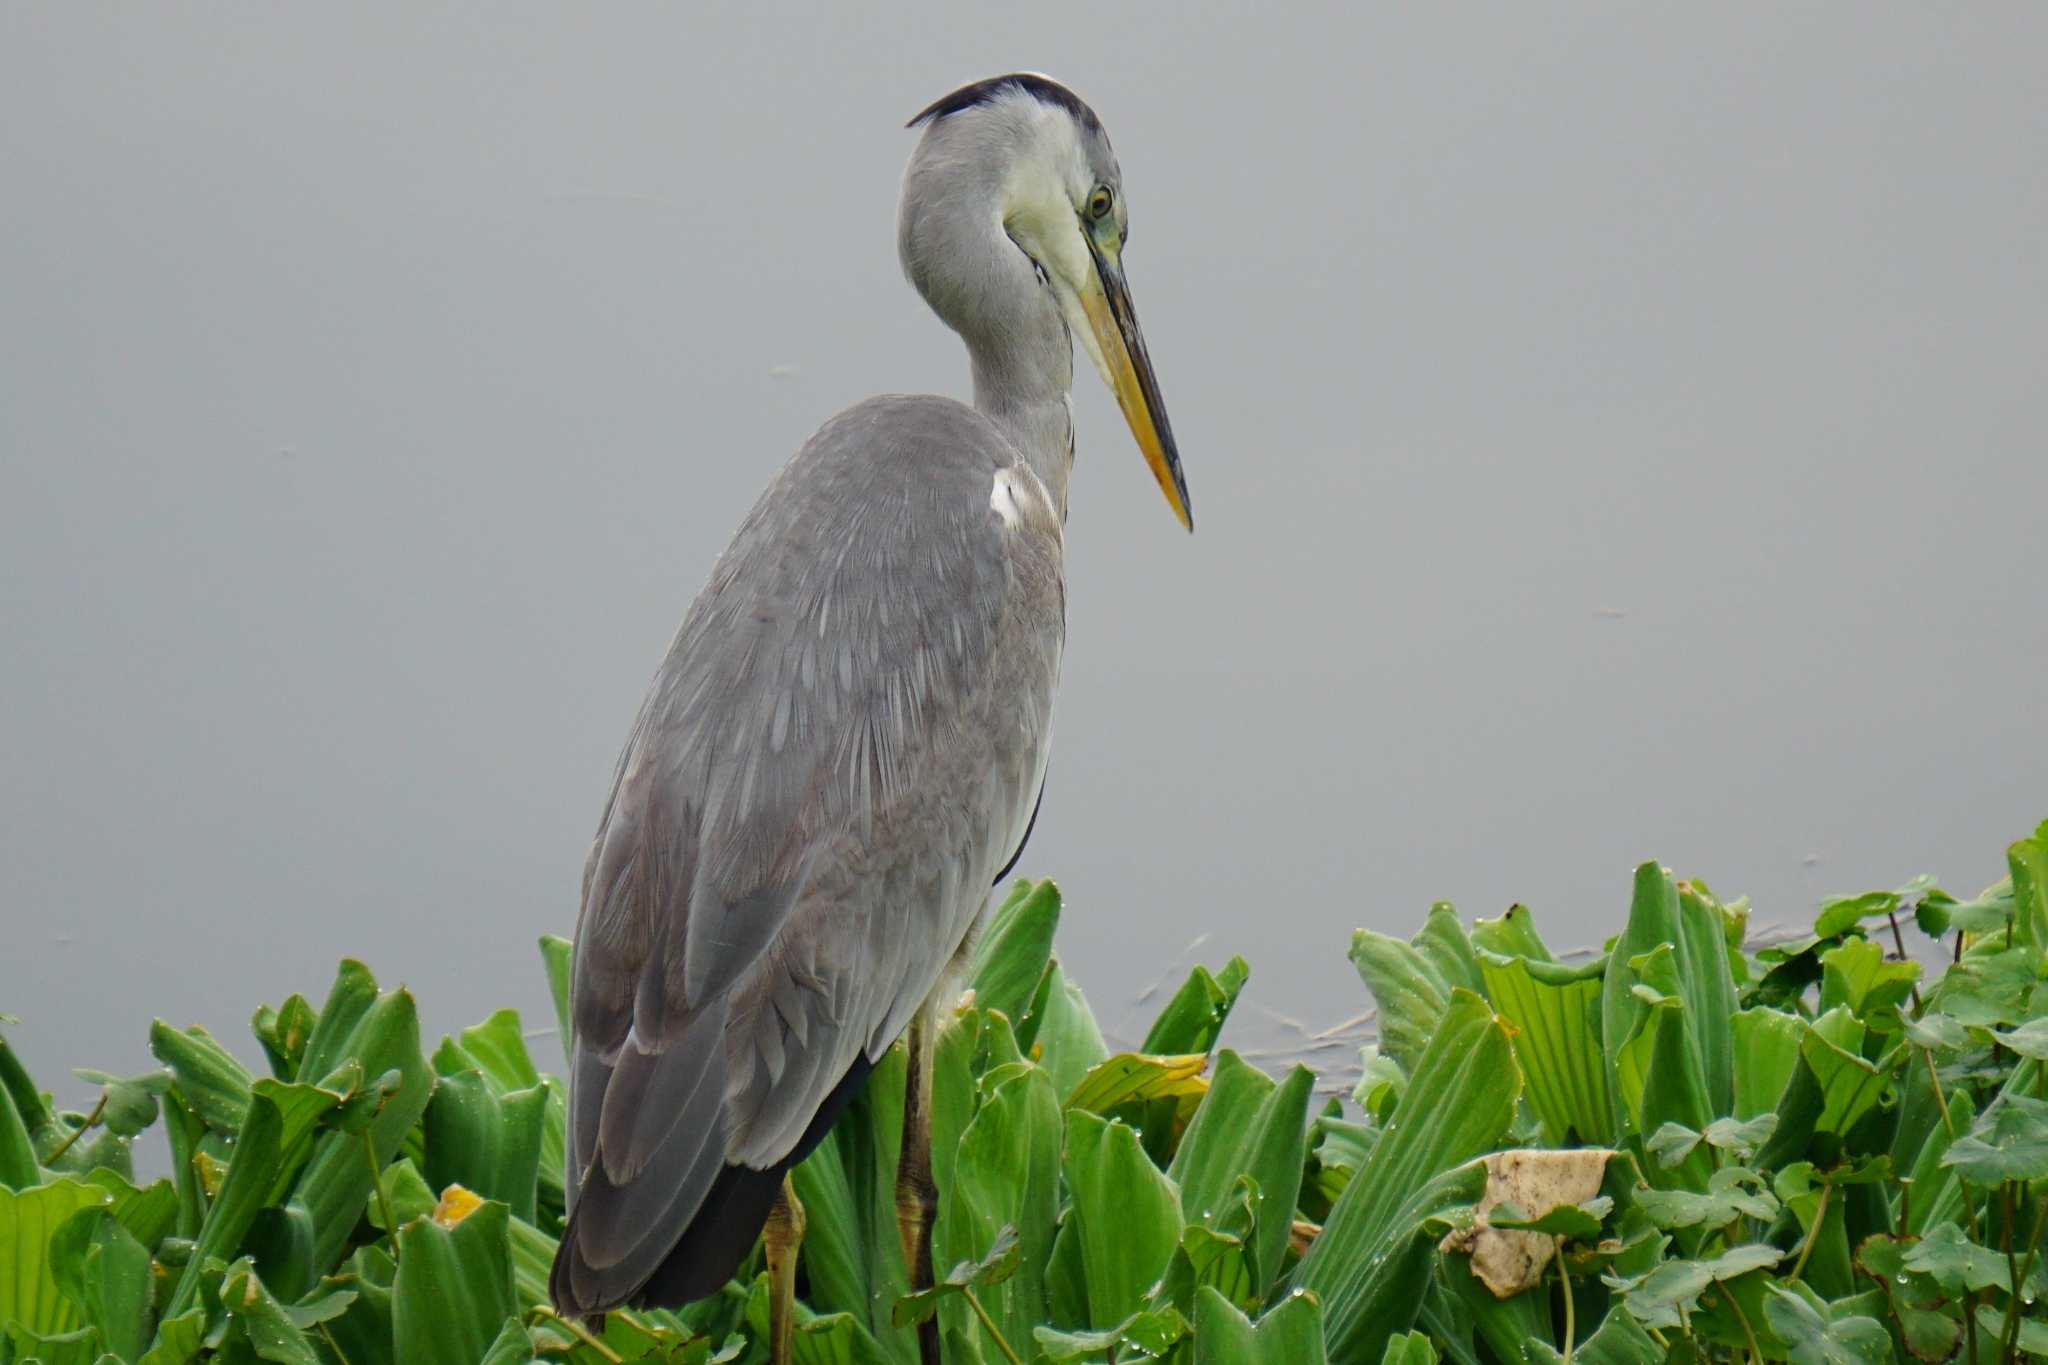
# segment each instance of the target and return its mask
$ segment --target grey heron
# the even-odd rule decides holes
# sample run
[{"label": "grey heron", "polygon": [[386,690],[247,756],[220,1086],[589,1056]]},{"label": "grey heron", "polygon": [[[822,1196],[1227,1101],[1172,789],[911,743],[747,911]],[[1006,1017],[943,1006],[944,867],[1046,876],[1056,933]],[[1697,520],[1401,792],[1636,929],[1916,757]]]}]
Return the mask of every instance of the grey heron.
[{"label": "grey heron", "polygon": [[973,404],[923,394],[873,397],[829,419],[772,480],[714,567],[658,669],[625,746],[585,868],[574,960],[567,1226],[552,1270],[551,1294],[565,1313],[689,1301],[720,1289],[766,1224],[783,1303],[795,1231],[784,1177],[824,1136],[879,1058],[908,1031],[911,1068],[898,1187],[901,1228],[912,1272],[929,1284],[929,1092],[934,1003],[1031,826],[1044,779],[1065,626],[1064,527],[1073,454],[1073,337],[1108,383],[1172,511],[1192,530],[1186,483],[1121,265],[1129,224],[1119,168],[1100,120],[1070,89],[1041,75],[1011,74],[969,84],[935,101],[908,125],[923,130],[902,179],[897,238],[905,275],[969,351]]}]

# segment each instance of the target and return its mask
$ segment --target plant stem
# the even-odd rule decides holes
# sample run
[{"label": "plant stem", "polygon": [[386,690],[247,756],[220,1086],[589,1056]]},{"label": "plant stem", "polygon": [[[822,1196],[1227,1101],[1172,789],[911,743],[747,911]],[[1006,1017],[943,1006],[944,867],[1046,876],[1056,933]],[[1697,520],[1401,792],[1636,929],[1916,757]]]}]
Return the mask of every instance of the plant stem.
[{"label": "plant stem", "polygon": [[1752,1359],[1760,1365],[1765,1358],[1753,1330],[1734,1295],[1726,1286],[1722,1285],[1720,1289],[1720,1295],[1737,1318],[1745,1336]]},{"label": "plant stem", "polygon": [[2000,1185],[2002,1223],[2001,1244],[2007,1258],[2009,1278],[2007,1316],[2001,1344],[2001,1354],[2004,1359],[2016,1359],[2016,1342],[2021,1319],[2021,1283],[2017,1253],[2013,1245],[2013,1225],[2015,1221],[2014,1182],[2006,1179]]},{"label": "plant stem", "polygon": [[72,1132],[70,1136],[52,1152],[41,1164],[47,1166],[51,1165],[75,1144],[82,1135],[98,1124],[106,1108],[107,1096],[103,1090],[99,1101],[81,1126]]},{"label": "plant stem", "polygon": [[1010,1365],[1022,1365],[1022,1360],[1006,1340],[991,1317],[980,1303],[971,1286],[962,1286],[962,1292],[968,1304]]},{"label": "plant stem", "polygon": [[[1903,940],[1896,912],[1890,911],[1888,917],[1900,961],[1910,960],[1903,945]],[[1910,987],[1912,1000],[1916,1015],[1923,1009],[1922,1000],[1916,983]]]},{"label": "plant stem", "polygon": [[1787,1278],[1797,1280],[1812,1251],[1824,1223],[1832,1184],[1824,1181],[1813,1222],[1794,1265]]},{"label": "plant stem", "polygon": [[366,1128],[363,1134],[363,1149],[372,1180],[373,1188],[385,1225],[386,1232],[392,1237],[392,1252],[395,1260],[398,1253],[397,1229],[392,1209],[381,1179],[381,1173],[376,1156],[371,1132]]},{"label": "plant stem", "polygon": [[548,1304],[539,1304],[530,1310],[529,1316],[535,1316],[547,1319],[561,1326],[601,1355],[611,1365],[623,1365],[623,1358],[574,1319],[562,1316]]},{"label": "plant stem", "polygon": [[1573,1293],[1565,1258],[1564,1238],[1560,1235],[1554,1239],[1555,1252],[1564,1299],[1565,1333],[1562,1357],[1563,1365],[1571,1365],[1575,1343],[1575,1309]]}]

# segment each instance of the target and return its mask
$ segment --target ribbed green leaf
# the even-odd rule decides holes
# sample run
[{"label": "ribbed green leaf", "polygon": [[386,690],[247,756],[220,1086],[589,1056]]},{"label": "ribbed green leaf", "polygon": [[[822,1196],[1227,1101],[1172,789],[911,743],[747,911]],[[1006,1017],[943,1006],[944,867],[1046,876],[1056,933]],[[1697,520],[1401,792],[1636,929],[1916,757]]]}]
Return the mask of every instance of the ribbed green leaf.
[{"label": "ribbed green leaf", "polygon": [[1838,1007],[1804,1026],[1801,1055],[1821,1085],[1825,1103],[1817,1127],[1821,1132],[1845,1133],[1882,1098],[1889,1083],[1890,1063],[1880,1066],[1862,1058],[1861,1050],[1867,1030],[1845,1007]]},{"label": "ribbed green leaf", "polygon": [[1093,1015],[1079,986],[1069,981],[1056,961],[1049,967],[1033,1001],[1031,1017],[1027,1020],[1032,1054],[1050,1075],[1058,1094],[1069,1095],[1091,1069],[1105,1060],[1109,1054]]},{"label": "ribbed green leaf", "polygon": [[[1640,1134],[1654,1134],[1666,1124],[1675,1124],[1701,1132],[1713,1121],[1714,1111],[1699,1067],[1692,1022],[1675,1000],[1654,1007],[1647,1026],[1647,1051],[1641,1054],[1643,1061],[1642,1093],[1637,1121]],[[1707,1150],[1697,1147],[1683,1160],[1669,1167],[1658,1161],[1645,1161],[1643,1171],[1651,1184],[1667,1188],[1680,1187],[1704,1191],[1714,1165]]]},{"label": "ribbed green leaf", "polygon": [[[266,1288],[247,1257],[231,1266],[220,1288],[221,1301],[236,1331],[245,1336],[256,1357],[281,1365],[323,1365],[303,1325]],[[335,1310],[337,1314],[348,1306],[344,1299]]]},{"label": "ribbed green leaf", "polygon": [[1314,1296],[1300,1292],[1290,1294],[1255,1324],[1213,1289],[1204,1286],[1196,1294],[1194,1365],[1326,1365],[1325,1329],[1320,1308]]},{"label": "ribbed green leaf", "polygon": [[1542,963],[1555,963],[1557,959],[1540,937],[1534,925],[1532,912],[1524,905],[1514,904],[1496,920],[1480,919],[1475,921],[1469,938],[1476,954],[1494,954],[1498,957],[1519,957]]},{"label": "ribbed green leaf", "polygon": [[[983,1305],[1013,1347],[1030,1342],[1032,1328],[1050,1321],[1043,1279],[1051,1254],[1058,1207],[1062,1120],[1050,1077],[1041,1068],[1029,1067],[1012,1075],[993,1090],[961,1137],[952,1183],[941,1186],[941,1214],[935,1242],[935,1264],[945,1266],[985,1251],[1005,1225],[1017,1230],[1020,1254],[1017,1269],[1008,1279],[978,1292]],[[975,1321],[971,1332],[988,1360],[1000,1358],[993,1344],[982,1339],[982,1327]]]},{"label": "ribbed green leaf", "polygon": [[306,1048],[317,1023],[317,1014],[303,996],[295,993],[278,1007],[260,1006],[251,1022],[252,1030],[265,1052],[276,1078],[288,1081],[300,1079],[299,1072]]},{"label": "ribbed green leaf", "polygon": [[79,1308],[86,1324],[94,1328],[103,1348],[125,1359],[135,1359],[149,1344],[153,1320],[151,1255],[106,1205],[83,1209],[66,1220],[52,1237],[48,1252],[52,1272],[62,1292]]},{"label": "ribbed green leaf", "polygon": [[1524,956],[1510,957],[1484,952],[1477,957],[1494,1010],[1514,1025],[1513,1047],[1547,1143],[1563,1144],[1571,1133],[1582,1143],[1607,1144],[1617,1139],[1600,1034],[1600,1004],[1607,959],[1572,968]]},{"label": "ribbed green leaf", "polygon": [[180,1032],[159,1019],[152,1024],[149,1041],[152,1053],[174,1073],[176,1090],[185,1105],[214,1131],[231,1135],[242,1125],[254,1076],[203,1028],[195,1027]]},{"label": "ribbed green leaf", "polygon": [[[393,1287],[397,1266],[382,1247],[360,1247],[335,1274],[322,1282],[323,1289],[345,1289],[356,1295],[343,1314],[322,1326],[348,1365],[399,1365],[400,1359],[393,1338]],[[544,1291],[545,1269],[541,1279]]]},{"label": "ribbed green leaf", "polygon": [[[1672,989],[1689,1023],[1678,1038],[1690,1052],[1710,1117],[1732,1110],[1734,1060],[1718,1042],[1726,1036],[1736,1006],[1723,913],[1689,884],[1682,886],[1653,861],[1637,868],[1628,924],[1610,950],[1610,966],[1603,983],[1601,1033],[1611,1073],[1620,1071],[1622,1051],[1644,1031],[1649,1004],[1632,993],[1637,981],[1636,960],[1654,953],[1661,944],[1671,946]],[[1617,1122],[1628,1122],[1627,1097],[1619,1088],[1611,1091],[1617,1107]]]},{"label": "ribbed green leaf", "polygon": [[573,1033],[569,999],[572,970],[573,946],[570,940],[549,933],[540,937],[539,944],[557,1023],[557,1036],[566,1060]]},{"label": "ribbed green leaf", "polygon": [[808,1213],[801,1265],[810,1285],[809,1305],[822,1311],[851,1311],[883,1344],[907,1362],[915,1362],[915,1337],[893,1331],[888,1325],[891,1306],[909,1290],[896,1218],[895,1189],[907,1068],[903,1047],[891,1048],[821,1145],[793,1173],[795,1188]]},{"label": "ribbed green leaf", "polygon": [[547,1093],[540,1085],[499,1093],[479,1070],[466,1070],[439,1078],[424,1116],[426,1179],[434,1190],[456,1182],[486,1198],[506,1202],[515,1216],[532,1222],[536,1216],[536,1195]]},{"label": "ribbed green leaf", "polygon": [[1410,1072],[1443,1017],[1452,987],[1430,958],[1409,943],[1363,928],[1354,933],[1348,957],[1376,1000],[1380,1048]]},{"label": "ribbed green leaf", "polygon": [[[186,1365],[196,1357],[201,1349],[205,1325],[205,1315],[203,1309],[196,1308],[176,1318],[167,1318],[159,1323],[151,1346],[139,1358],[135,1365]],[[350,1358],[351,1365],[377,1365],[373,1361],[357,1355]]]},{"label": "ribbed green leaf", "polygon": [[0,1187],[18,1190],[28,1188],[40,1182],[41,1174],[32,1137],[11,1095],[6,1089],[0,1087]]},{"label": "ribbed green leaf", "polygon": [[997,1009],[1014,1021],[1022,1019],[1047,970],[1062,903],[1058,887],[1050,880],[1035,882],[1019,881],[991,917],[978,945],[969,981],[978,1007]]},{"label": "ribbed green leaf", "polygon": [[1411,1331],[1391,1338],[1381,1359],[1381,1365],[1436,1365],[1437,1353],[1428,1336],[1420,1332]]},{"label": "ribbed green leaf", "polygon": [[1797,1016],[1782,1010],[1760,1007],[1738,1011],[1731,1020],[1735,1066],[1734,1117],[1746,1119],[1773,1112],[1797,1069],[1800,1045],[1804,1037],[1803,1021]]},{"label": "ribbed green leaf", "polygon": [[1087,1297],[1087,1327],[1103,1329],[1115,1326],[1145,1307],[1180,1243],[1183,1227],[1178,1190],[1148,1159],[1133,1128],[1075,1109],[1068,1113],[1062,1170],[1073,1201],[1059,1235],[1074,1241]]},{"label": "ribbed green leaf", "polygon": [[366,1126],[368,1155],[362,1133],[328,1129],[319,1135],[312,1155],[292,1186],[290,1197],[305,1205],[313,1220],[316,1238],[313,1261],[316,1271],[325,1272],[337,1262],[371,1194],[371,1163],[380,1169],[391,1160],[428,1103],[435,1079],[421,1049],[416,1007],[410,994],[402,989],[376,995],[374,979],[358,963],[345,963],[322,1011],[302,1067],[302,1075],[325,1077],[350,1060],[378,1087],[390,1073],[397,1073],[389,1088],[376,1089],[376,1107]]},{"label": "ribbed green leaf", "polygon": [[84,1318],[78,1306],[62,1293],[51,1259],[51,1243],[59,1228],[80,1210],[109,1203],[109,1193],[95,1185],[67,1177],[18,1191],[0,1190],[0,1326],[11,1321],[45,1337],[76,1330]]},{"label": "ribbed green leaf", "polygon": [[1227,1049],[1219,1052],[1209,1090],[1189,1126],[1168,1172],[1179,1187],[1184,1220],[1226,1232],[1220,1221],[1238,1177],[1250,1175],[1258,1193],[1255,1226],[1247,1244],[1250,1272],[1262,1287],[1277,1275],[1287,1243],[1305,1161],[1306,1121],[1314,1077],[1305,1067],[1293,1067],[1284,1081],[1278,1084]]},{"label": "ribbed green leaf", "polygon": [[398,1233],[397,1271],[392,1290],[393,1327],[396,1355],[408,1365],[474,1365],[492,1346],[504,1322],[515,1310],[508,1244],[509,1209],[501,1202],[489,1201],[476,1208],[451,1229],[432,1218],[416,1220]]},{"label": "ribbed green leaf", "polygon": [[1219,973],[1212,974],[1205,966],[1197,966],[1153,1022],[1139,1051],[1151,1054],[1181,1054],[1211,1051],[1250,972],[1243,957],[1233,957]]},{"label": "ribbed green leaf", "polygon": [[2008,848],[2007,855],[2011,879],[2016,935],[2019,941],[2040,950],[2048,948],[2048,820],[2044,820],[2030,838],[2017,841]]},{"label": "ribbed green leaf", "polygon": [[1389,1336],[1412,1325],[1428,1275],[1422,1223],[1456,1204],[1476,1199],[1485,1182],[1484,1165],[1466,1163],[1497,1146],[1513,1119],[1521,1082],[1505,1027],[1479,996],[1456,991],[1419,1062],[1392,1124],[1339,1197],[1324,1228],[1295,1272],[1293,1286],[1315,1292],[1323,1303],[1328,1343],[1339,1359],[1376,1359]]}]

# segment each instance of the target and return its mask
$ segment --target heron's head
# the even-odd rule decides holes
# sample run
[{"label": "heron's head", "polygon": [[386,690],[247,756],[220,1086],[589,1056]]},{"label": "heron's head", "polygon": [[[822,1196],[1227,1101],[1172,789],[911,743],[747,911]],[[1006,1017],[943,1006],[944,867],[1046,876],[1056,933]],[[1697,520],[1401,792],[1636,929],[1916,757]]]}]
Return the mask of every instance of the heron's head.
[{"label": "heron's head", "polygon": [[[962,87],[932,104],[910,122],[925,134],[905,176],[898,242],[910,279],[948,322],[967,334],[982,320],[999,321],[1002,281],[1016,277],[1010,251],[1019,252],[1114,394],[1149,465],[1176,516],[1192,530],[1187,490],[1171,428],[1133,306],[1121,259],[1130,229],[1121,173],[1106,132],[1094,112],[1072,91],[1047,77],[1028,73],[998,76]],[[977,258],[993,241],[996,259]]]}]

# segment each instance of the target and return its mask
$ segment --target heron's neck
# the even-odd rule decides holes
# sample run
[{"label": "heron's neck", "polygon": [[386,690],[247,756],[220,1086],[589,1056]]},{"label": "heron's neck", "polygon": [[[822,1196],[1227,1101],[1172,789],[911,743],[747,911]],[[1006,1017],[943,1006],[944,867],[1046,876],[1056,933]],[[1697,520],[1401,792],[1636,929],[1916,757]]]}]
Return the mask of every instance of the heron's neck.
[{"label": "heron's neck", "polygon": [[1071,403],[1072,345],[1065,323],[1033,277],[1029,286],[1032,296],[992,338],[967,337],[974,387],[974,405],[1008,436],[1044,485],[1064,521],[1074,447]]}]

